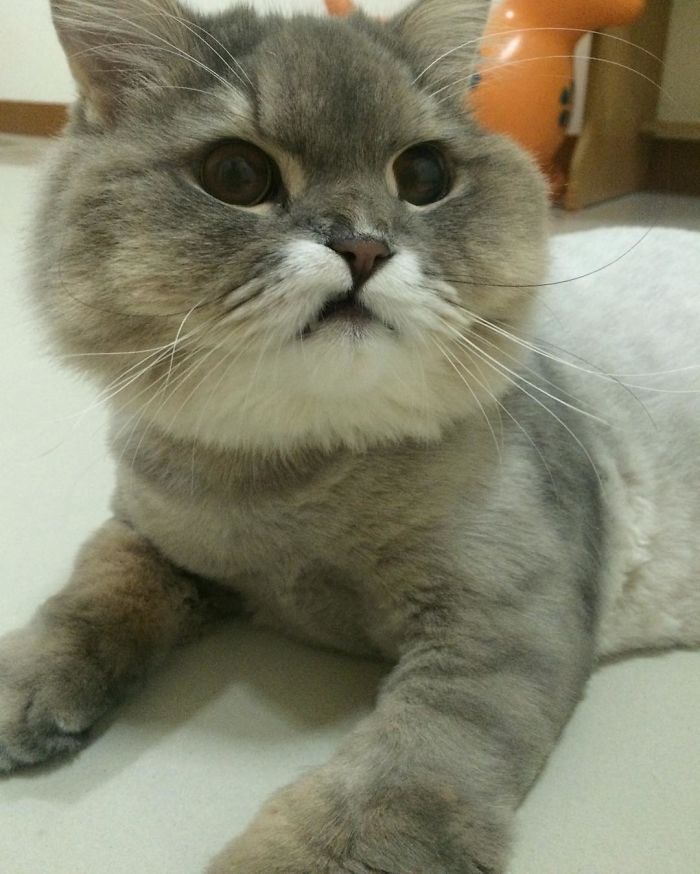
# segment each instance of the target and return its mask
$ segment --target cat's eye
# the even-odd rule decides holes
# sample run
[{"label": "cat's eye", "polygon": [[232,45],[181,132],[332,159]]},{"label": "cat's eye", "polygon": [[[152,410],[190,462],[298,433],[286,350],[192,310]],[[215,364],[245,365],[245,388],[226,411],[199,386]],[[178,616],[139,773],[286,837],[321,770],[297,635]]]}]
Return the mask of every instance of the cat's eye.
[{"label": "cat's eye", "polygon": [[206,156],[201,166],[200,181],[205,191],[214,197],[228,204],[249,207],[257,205],[270,198],[274,193],[276,177],[275,166],[271,158],[263,151],[251,143],[237,140],[219,143]]},{"label": "cat's eye", "polygon": [[396,158],[393,167],[399,198],[415,205],[421,206],[436,202],[445,197],[451,188],[452,180],[447,160],[441,150],[433,144],[420,144],[409,148]]}]

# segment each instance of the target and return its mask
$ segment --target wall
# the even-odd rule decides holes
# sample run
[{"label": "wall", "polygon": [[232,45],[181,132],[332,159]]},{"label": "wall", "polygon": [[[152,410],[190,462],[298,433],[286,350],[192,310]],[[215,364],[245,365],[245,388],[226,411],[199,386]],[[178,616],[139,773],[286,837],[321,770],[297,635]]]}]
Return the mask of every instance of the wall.
[{"label": "wall", "polygon": [[0,100],[68,101],[72,99],[73,91],[72,81],[60,47],[55,36],[48,9],[48,0],[0,0]]},{"label": "wall", "polygon": [[[48,0],[0,0],[0,99],[21,101],[70,102],[74,94],[73,83],[50,19]],[[252,0],[252,5],[263,11],[281,10],[316,11],[323,9],[323,0]],[[405,0],[364,0],[363,4],[368,11],[379,14],[389,14],[405,5]],[[232,5],[231,0],[191,0],[188,6],[207,12],[219,11]]]},{"label": "wall", "polygon": [[663,122],[681,122],[700,123],[700,0],[675,0],[671,21],[665,55],[666,65],[664,71],[658,111],[658,119]]}]

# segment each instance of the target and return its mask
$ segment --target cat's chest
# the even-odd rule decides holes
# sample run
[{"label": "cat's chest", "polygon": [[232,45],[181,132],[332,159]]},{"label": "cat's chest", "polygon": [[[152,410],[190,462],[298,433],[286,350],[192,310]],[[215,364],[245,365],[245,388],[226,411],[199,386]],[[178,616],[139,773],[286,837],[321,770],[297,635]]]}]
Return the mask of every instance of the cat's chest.
[{"label": "cat's chest", "polygon": [[184,495],[165,494],[155,489],[141,488],[122,496],[129,516],[141,531],[176,562],[198,573],[224,581],[241,575],[294,576],[306,565],[327,562],[342,563],[347,553],[353,551],[353,533],[341,508],[332,508],[320,502],[301,501],[285,504],[281,501],[265,500],[248,501],[221,492],[190,500]]},{"label": "cat's chest", "polygon": [[353,511],[348,496],[336,495],[333,501],[299,493],[293,500],[276,499],[248,501],[217,493],[196,501],[142,487],[120,495],[116,502],[132,523],[175,563],[199,575],[235,587],[258,622],[277,627],[306,640],[356,653],[371,653],[377,651],[367,637],[367,583],[376,570],[383,538],[377,535],[377,519],[373,513]]},{"label": "cat's chest", "polygon": [[394,587],[405,585],[405,575],[397,571],[388,595],[387,572],[428,553],[451,555],[451,532],[463,530],[464,494],[475,491],[473,470],[483,470],[485,465],[466,465],[464,446],[455,435],[455,452],[445,443],[435,449],[407,446],[357,454],[345,453],[318,458],[301,469],[241,472],[228,455],[198,451],[193,466],[192,453],[174,448],[161,439],[158,445],[141,444],[139,469],[122,470],[114,509],[176,564],[199,575],[234,587],[264,621],[281,625],[305,638],[355,651],[370,649],[364,632],[385,609],[381,598],[394,598]]}]

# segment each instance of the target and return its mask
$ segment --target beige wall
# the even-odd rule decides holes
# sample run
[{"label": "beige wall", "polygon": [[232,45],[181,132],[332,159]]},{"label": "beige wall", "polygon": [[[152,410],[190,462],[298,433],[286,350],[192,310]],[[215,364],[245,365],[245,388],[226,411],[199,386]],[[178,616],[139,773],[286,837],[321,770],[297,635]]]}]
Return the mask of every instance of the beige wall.
[{"label": "beige wall", "polygon": [[[73,83],[51,24],[47,0],[0,0],[0,100],[68,102],[74,97]],[[663,121],[700,121],[700,0],[675,0],[667,52],[667,61],[658,117]],[[262,10],[316,11],[323,8],[323,0],[253,0],[253,5]],[[363,6],[371,13],[390,14],[403,6],[407,0],[361,0]],[[190,0],[190,5],[204,11],[218,11],[229,6],[232,0]]]},{"label": "beige wall", "polygon": [[658,112],[659,120],[665,122],[691,122],[700,123],[700,0],[675,0],[665,55],[666,63],[662,83],[663,91],[660,97]]},{"label": "beige wall", "polygon": [[71,100],[73,92],[72,81],[60,48],[54,34],[48,9],[48,0],[0,0],[0,99],[12,100],[63,101]]},{"label": "beige wall", "polygon": [[[48,9],[48,0],[0,0],[0,100],[68,102],[73,99],[74,92],[72,80],[53,30]],[[252,0],[254,6],[265,11],[277,10],[316,11],[323,9],[323,0]],[[407,0],[364,0],[363,4],[368,11],[380,14],[388,14],[402,7]],[[190,0],[189,6],[206,11],[217,11],[231,6],[231,0]]]}]

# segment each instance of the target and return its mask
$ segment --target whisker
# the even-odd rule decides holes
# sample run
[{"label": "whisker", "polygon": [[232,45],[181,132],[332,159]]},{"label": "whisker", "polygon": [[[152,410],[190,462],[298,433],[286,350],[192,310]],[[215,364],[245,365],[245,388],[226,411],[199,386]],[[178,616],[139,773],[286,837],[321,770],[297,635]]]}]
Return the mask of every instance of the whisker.
[{"label": "whisker", "polygon": [[202,89],[187,86],[171,84],[164,84],[159,82],[153,85],[149,85],[149,88],[153,88],[157,90],[178,90],[202,94],[206,96],[211,96],[213,92]]},{"label": "whisker", "polygon": [[467,344],[468,348],[478,352],[479,355],[492,362],[508,374],[524,383],[534,390],[539,392],[554,401],[571,410],[589,418],[609,428],[613,428],[610,423],[595,414],[580,408],[549,392],[545,389],[529,380],[493,357],[486,352],[473,341],[467,338],[452,326],[445,322],[445,323],[457,336],[459,341]]},{"label": "whisker", "polygon": [[[207,65],[194,57],[185,50],[171,42],[161,35],[130,19],[126,18],[111,10],[102,8],[101,14],[125,25],[127,34],[130,30],[136,30],[163,44],[163,46],[154,46],[149,43],[133,45],[143,48],[159,49],[167,53],[177,55],[189,61],[212,76],[227,88],[234,86]],[[86,21],[79,18],[71,18],[65,15],[55,15],[55,21],[81,30],[85,33],[97,35],[105,32],[105,28],[96,27],[95,22],[89,21],[86,27]],[[101,48],[111,48],[112,46],[108,44]],[[127,46],[130,44],[126,42],[119,45]]]},{"label": "whisker", "polygon": [[139,354],[162,351],[170,348],[173,345],[172,342],[159,347],[152,347],[144,349],[132,350],[122,350],[97,352],[72,353],[55,356],[60,360],[67,360],[75,358],[90,357],[115,356],[119,356],[135,354]]},{"label": "whisker", "polygon": [[[78,414],[73,414],[67,418],[73,418],[77,415],[77,420],[73,428],[78,427],[84,416],[93,409],[105,405],[136,382],[147,373],[155,368],[167,359],[176,341],[155,349],[155,352],[128,368],[109,383],[98,395],[97,400]],[[166,374],[162,374],[154,383],[150,383],[143,388],[116,412],[119,412],[163,379]],[[181,343],[195,336],[203,331],[206,325],[202,325],[180,338]],[[108,353],[86,353],[90,354],[110,354]]]},{"label": "whisker", "polygon": [[[527,430],[522,424],[501,401],[487,386],[484,382],[476,380],[479,385],[486,391],[498,406],[500,416],[500,411],[504,412],[511,420],[525,437],[528,441],[538,456],[546,471],[551,483],[553,491],[559,502],[560,498],[555,479],[543,453]],[[473,360],[474,365],[478,367],[477,362]],[[501,421],[501,436],[502,434],[502,419]],[[470,377],[474,378],[472,373]]]},{"label": "whisker", "polygon": [[[164,399],[159,409],[163,408],[195,373],[203,367],[209,359],[221,349],[225,344],[227,339],[225,336],[220,342],[216,344],[182,377],[177,382],[170,393]],[[211,371],[207,371],[202,379],[189,391],[171,419],[166,430],[170,431],[177,418],[199,387],[208,377]]]},{"label": "whisker", "polygon": [[244,411],[249,404],[249,399],[253,388],[257,380],[258,375],[261,362],[269,347],[274,337],[273,329],[269,328],[265,335],[261,344],[261,349],[244,397],[240,408]]},{"label": "whisker", "polygon": [[612,382],[620,386],[642,409],[648,417],[653,426],[657,426],[651,414],[641,400],[633,393],[632,388],[645,388],[642,386],[634,386],[621,381],[618,374],[612,374],[595,367],[592,363],[569,351],[540,340],[563,354],[568,355],[587,364],[588,368],[581,367],[559,356],[553,355],[529,341],[482,317],[470,311],[461,304],[455,303],[458,308],[462,310],[471,318],[487,329],[506,338],[539,356],[548,359],[582,373],[595,376],[606,381]]},{"label": "whisker", "polygon": [[467,379],[459,371],[456,362],[462,366],[466,373],[473,379],[475,379],[473,375],[466,366],[455,356],[442,346],[436,338],[432,338],[434,343],[457,374],[469,391],[480,410],[486,422],[493,439],[494,445],[500,462],[502,465],[502,446],[497,439],[490,419],[487,414],[483,405]]},{"label": "whisker", "polygon": [[[603,490],[603,483],[596,465],[590,453],[580,439],[575,433],[557,414],[538,398],[517,382],[501,370],[501,366],[495,359],[487,360],[491,356],[486,356],[485,363],[510,382],[546,412],[554,418],[557,422],[574,440],[586,457],[596,476],[599,487]],[[475,346],[473,351],[478,355],[484,355],[483,350]]]},{"label": "whisker", "polygon": [[[197,353],[201,351],[202,347],[195,347],[183,354],[180,360],[173,369],[164,373],[121,407],[120,412],[130,406],[143,394],[150,390],[152,394],[118,431],[114,437],[115,442],[128,426],[132,425],[130,434],[125,443],[119,458],[119,463],[122,462],[139,425],[153,402],[162,397],[168,386],[167,378],[170,373],[184,369],[184,374],[180,373],[178,383],[187,378],[188,372],[187,367]],[[142,442],[148,433],[159,411],[166,401],[163,401],[143,433],[132,459],[132,466],[135,461]]]},{"label": "whisker", "polygon": [[522,367],[534,376],[538,377],[550,386],[573,400],[578,404],[583,406],[583,402],[573,394],[534,369],[515,356],[507,352],[500,346],[496,343],[488,339],[472,329],[467,329],[470,334],[481,342],[485,342],[489,346],[519,366]]},{"label": "whisker", "polygon": [[[180,16],[174,15],[164,10],[148,0],[139,0],[142,4],[155,10],[157,15],[177,22],[198,39],[218,57],[232,74],[244,85],[243,77],[244,75],[248,82],[252,87],[252,82],[243,68],[227,48],[215,37],[203,27]],[[229,62],[224,58],[202,33],[203,33],[221,47],[228,55],[233,62],[239,68],[240,72],[233,68]]]},{"label": "whisker", "polygon": [[137,368],[136,371],[131,373],[128,377],[123,374],[110,382],[98,395],[98,399],[91,404],[79,413],[69,415],[66,419],[77,418],[76,427],[87,413],[101,406],[105,405],[112,399],[130,386],[161,361],[167,359],[167,351],[143,366],[144,360],[133,366],[130,370]]},{"label": "whisker", "polygon": [[548,281],[536,284],[512,284],[481,282],[473,279],[469,280],[455,276],[445,274],[441,276],[447,282],[471,286],[486,288],[525,289],[532,290],[563,285],[588,278],[604,271],[618,263],[631,254],[637,247],[643,243],[658,226],[656,223],[647,228],[639,239],[631,246],[612,260],[601,266],[582,274],[562,280]]},{"label": "whisker", "polygon": [[[174,367],[174,359],[177,349],[178,337],[186,319],[195,308],[194,307],[180,324],[175,340],[172,345],[172,351],[167,371],[161,375],[139,392],[125,404],[121,407],[120,412],[130,405],[148,390],[153,390],[151,397],[142,405],[140,411],[134,414],[117,433],[114,437],[115,441],[122,434],[124,429],[136,418],[119,460],[121,462],[137,428],[151,404],[160,396],[164,394],[168,387],[173,373],[181,369],[202,348],[197,346],[182,355],[180,360]],[[140,441],[133,459],[135,461],[141,441]],[[142,436],[141,440],[147,435],[150,425]]]},{"label": "whisker", "polygon": [[175,338],[172,345],[172,351],[170,357],[170,364],[166,380],[166,387],[168,385],[172,371],[174,359],[182,330],[189,316],[199,307],[199,302],[189,310],[182,320],[177,330]]},{"label": "whisker", "polygon": [[[107,43],[81,50],[70,55],[71,60],[82,55],[92,53],[107,56],[105,49],[126,48],[136,48],[173,55],[186,60],[210,75],[228,89],[234,89],[233,85],[205,64],[193,57],[183,50],[169,44],[161,46],[131,41],[121,41],[117,43]],[[103,72],[118,72],[118,68],[110,67]],[[129,71],[129,67],[120,69],[122,71]]]},{"label": "whisker", "polygon": [[[650,77],[638,70],[628,65],[609,59],[591,56],[590,60],[628,71],[649,83],[673,105],[677,104],[676,99],[665,89]],[[511,67],[544,60],[573,59],[575,55],[569,54],[561,54],[557,55],[543,55],[531,58],[518,59],[501,63],[488,67],[489,74]],[[471,79],[473,74],[470,73],[429,93],[429,97],[434,98],[440,93],[456,87]],[[450,93],[436,102],[439,104],[454,97]]]},{"label": "whisker", "polygon": [[566,27],[533,27],[531,28],[521,28],[486,34],[458,45],[438,56],[417,75],[411,84],[415,85],[432,67],[448,56],[476,44],[500,37],[507,37],[531,32],[548,31],[556,32],[560,31],[578,33],[582,35],[591,34],[625,44],[642,52],[656,61],[663,67],[665,66],[663,59],[642,46],[622,37],[601,31],[587,29]]}]

